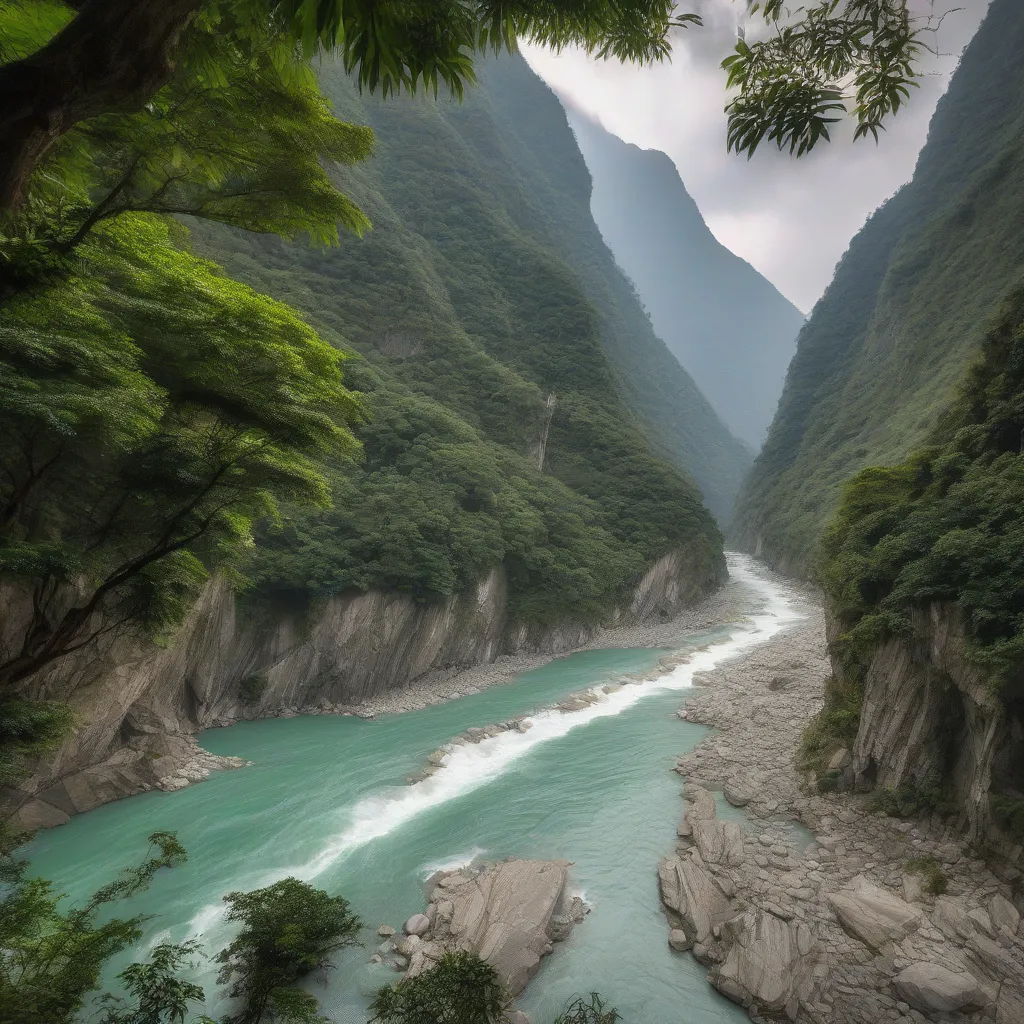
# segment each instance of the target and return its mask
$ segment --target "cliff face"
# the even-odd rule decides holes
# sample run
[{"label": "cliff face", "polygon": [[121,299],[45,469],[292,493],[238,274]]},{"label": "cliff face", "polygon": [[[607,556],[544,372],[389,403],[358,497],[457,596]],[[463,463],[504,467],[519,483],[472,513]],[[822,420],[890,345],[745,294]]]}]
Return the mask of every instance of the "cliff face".
[{"label": "cliff face", "polygon": [[[68,701],[76,715],[74,732],[6,801],[18,807],[14,822],[28,829],[52,826],[100,804],[156,786],[198,755],[192,734],[225,720],[272,715],[281,709],[325,704],[352,705],[385,691],[404,688],[432,672],[492,662],[501,654],[566,652],[585,643],[598,627],[566,619],[545,629],[511,621],[507,611],[507,587],[503,572],[495,569],[471,592],[426,605],[396,592],[372,591],[357,595],[332,597],[306,613],[263,607],[258,614],[249,614],[222,580],[210,583],[172,644],[163,650],[116,643],[101,652],[69,657],[32,681],[28,696]],[[667,617],[721,582],[717,575],[696,568],[687,553],[676,550],[652,565],[628,600],[610,617],[613,624],[629,624]],[[10,588],[0,594],[5,621],[14,623],[22,596]]]},{"label": "cliff face", "polygon": [[[851,768],[856,788],[863,790],[907,788],[918,791],[929,789],[943,792],[959,818],[959,826],[971,840],[984,840],[1001,847],[1013,860],[1021,856],[993,821],[989,797],[1024,754],[1024,719],[998,698],[984,672],[965,657],[963,617],[956,603],[938,603],[913,614],[913,639],[891,639],[875,650],[863,679],[863,703]],[[835,620],[829,620],[830,639],[839,631]]]},{"label": "cliff face", "polygon": [[898,463],[929,435],[975,352],[993,313],[1024,270],[1024,150],[1018,145],[1024,120],[1024,66],[1017,58],[1024,36],[1024,18],[1017,0],[994,0],[936,110],[912,180],[881,207],[852,241],[830,285],[801,332],[777,413],[763,448],[740,493],[732,526],[733,542],[787,572],[803,576],[812,566],[822,528],[835,508],[844,482],[863,466]]},{"label": "cliff face", "polygon": [[603,237],[621,267],[634,282],[655,329],[733,433],[756,450],[761,445],[774,414],[804,316],[748,263],[719,243],[705,223],[668,155],[628,144],[580,114],[570,113],[570,122],[593,179],[591,210]]}]

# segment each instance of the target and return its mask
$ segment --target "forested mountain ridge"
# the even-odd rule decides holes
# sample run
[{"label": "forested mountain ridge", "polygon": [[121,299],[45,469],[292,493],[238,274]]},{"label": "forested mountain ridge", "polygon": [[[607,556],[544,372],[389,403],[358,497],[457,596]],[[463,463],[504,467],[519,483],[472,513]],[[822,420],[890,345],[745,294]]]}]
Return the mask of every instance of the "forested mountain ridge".
[{"label": "forested mountain ridge", "polygon": [[[445,101],[384,102],[358,94],[336,67],[324,66],[320,78],[340,117],[372,126],[378,135],[374,159],[346,173],[345,187],[368,214],[376,230],[323,255],[239,236],[237,246],[219,236],[212,253],[233,272],[301,308],[319,324],[337,331],[374,364],[386,363],[398,378],[446,404],[499,442],[533,446],[549,413],[535,403],[555,396],[546,467],[561,477],[566,450],[557,440],[571,417],[571,393],[621,396],[624,431],[641,430],[654,451],[697,482],[711,511],[724,523],[750,458],[654,332],[629,282],[616,266],[589,213],[590,178],[557,98],[519,57],[488,61],[462,104]],[[503,389],[511,405],[484,408],[471,376],[498,375],[483,389]],[[427,350],[432,340],[450,347],[450,365],[436,365]],[[243,255],[256,244],[260,255]]]},{"label": "forested mountain ridge", "polygon": [[996,0],[967,50],[934,116],[912,180],[875,213],[851,243],[832,282],[803,329],[771,431],[739,498],[732,530],[734,542],[790,572],[805,573],[811,569],[822,528],[835,507],[843,481],[865,465],[895,463],[927,438],[977,347],[999,303],[1024,269],[1024,210],[1018,200],[1024,186],[1024,157],[1019,144],[1023,121],[1024,69],[1017,57],[1024,35],[1024,20],[1013,0]]},{"label": "forested mountain ridge", "polygon": [[594,181],[591,207],[595,221],[620,266],[634,282],[657,331],[735,435],[758,450],[774,415],[804,315],[747,263],[714,238],[668,155],[628,144],[582,114],[570,111],[570,122]]}]

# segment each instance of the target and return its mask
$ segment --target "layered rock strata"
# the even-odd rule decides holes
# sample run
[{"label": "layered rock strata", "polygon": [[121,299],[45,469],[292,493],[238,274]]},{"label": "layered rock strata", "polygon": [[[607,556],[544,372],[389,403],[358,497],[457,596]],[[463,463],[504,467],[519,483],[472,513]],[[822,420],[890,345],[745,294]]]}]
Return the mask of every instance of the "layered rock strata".
[{"label": "layered rock strata", "polygon": [[[870,814],[860,793],[817,793],[796,773],[794,758],[803,728],[822,705],[823,682],[829,673],[821,608],[808,598],[805,621],[747,655],[701,676],[680,717],[714,726],[716,731],[677,762],[687,801],[676,851],[658,868],[672,947],[691,951],[709,969],[709,981],[725,995],[749,1008],[753,1020],[786,1019],[817,1024],[866,1024],[918,1022],[1019,1024],[1024,1018],[1024,929],[1021,925],[1020,871],[1004,862],[985,862],[952,822],[935,819],[906,821]],[[745,823],[721,820],[714,789],[747,797]]]}]

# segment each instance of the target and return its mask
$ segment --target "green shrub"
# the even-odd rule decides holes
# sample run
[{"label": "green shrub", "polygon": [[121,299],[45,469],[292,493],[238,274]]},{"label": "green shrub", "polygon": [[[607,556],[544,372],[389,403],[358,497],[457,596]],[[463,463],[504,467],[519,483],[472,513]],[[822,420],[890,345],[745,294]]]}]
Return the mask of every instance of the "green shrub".
[{"label": "green shrub", "polygon": [[897,787],[876,790],[868,802],[868,809],[872,812],[885,816],[901,818],[915,818],[949,810],[949,796],[942,782],[936,775],[932,774],[920,783],[908,779]]},{"label": "green shrub", "polygon": [[1024,798],[1005,795],[993,795],[990,799],[990,804],[994,820],[998,826],[1016,841],[1024,843]]},{"label": "green shrub", "polygon": [[[812,772],[820,776],[825,773],[830,759],[835,752],[844,747],[851,748],[858,732],[863,695],[859,683],[844,682],[832,675],[824,682],[824,706],[805,728],[797,755],[797,766],[803,772]],[[836,789],[834,785],[821,791],[830,791]]]},{"label": "green shrub", "polygon": [[942,895],[948,890],[948,880],[940,865],[934,858],[927,856],[908,859],[904,866],[908,873],[921,875],[925,890],[933,895]]},{"label": "green shrub", "polygon": [[250,705],[259,703],[267,689],[269,681],[266,675],[262,673],[252,673],[243,678],[239,684],[239,694],[243,704]]}]

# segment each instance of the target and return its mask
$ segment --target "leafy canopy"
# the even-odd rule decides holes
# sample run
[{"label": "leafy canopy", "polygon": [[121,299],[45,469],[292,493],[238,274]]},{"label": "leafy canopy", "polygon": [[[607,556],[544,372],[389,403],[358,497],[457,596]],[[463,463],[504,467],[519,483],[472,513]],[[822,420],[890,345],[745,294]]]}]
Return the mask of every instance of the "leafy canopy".
[{"label": "leafy canopy", "polygon": [[270,1006],[277,1016],[283,1011],[295,1019],[315,1010],[315,1003],[294,987],[296,981],[314,971],[329,969],[332,954],[356,942],[361,923],[344,898],[328,894],[294,878],[285,878],[265,888],[246,893],[234,892],[227,895],[228,920],[242,924],[238,937],[215,958],[222,966],[217,980],[231,985],[230,994],[243,1000],[241,1011],[229,1018],[230,1024],[258,1024]]},{"label": "leafy canopy", "polygon": [[871,135],[877,142],[886,118],[897,113],[910,96],[925,52],[933,50],[931,38],[941,18],[913,14],[908,0],[820,0],[792,10],[784,0],[766,0],[750,4],[752,14],[760,13],[768,30],[766,38],[749,42],[742,37],[723,65],[728,75],[728,87],[739,91],[728,104],[728,149],[751,156],[765,139],[799,157],[810,151],[819,141],[830,141],[830,127],[850,114],[856,122],[855,139]]}]

